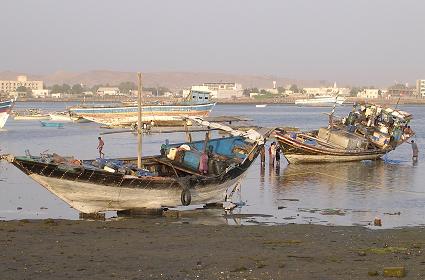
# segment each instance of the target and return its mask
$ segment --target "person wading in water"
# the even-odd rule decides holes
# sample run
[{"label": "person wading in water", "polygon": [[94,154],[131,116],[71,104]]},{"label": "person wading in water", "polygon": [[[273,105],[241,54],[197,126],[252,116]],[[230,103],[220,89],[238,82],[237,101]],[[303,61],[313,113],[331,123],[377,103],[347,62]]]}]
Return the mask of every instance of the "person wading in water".
[{"label": "person wading in water", "polygon": [[104,142],[101,137],[98,137],[98,145],[97,149],[99,150],[99,156],[100,158],[104,158],[104,154],[102,150],[103,150],[104,144]]}]

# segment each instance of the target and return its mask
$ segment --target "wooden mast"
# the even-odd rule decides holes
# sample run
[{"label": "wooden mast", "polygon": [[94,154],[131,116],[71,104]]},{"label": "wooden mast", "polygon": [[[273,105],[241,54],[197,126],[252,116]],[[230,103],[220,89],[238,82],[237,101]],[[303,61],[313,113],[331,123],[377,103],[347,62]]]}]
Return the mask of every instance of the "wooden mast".
[{"label": "wooden mast", "polygon": [[138,144],[138,159],[137,163],[139,168],[143,167],[142,166],[141,162],[142,154],[142,99],[142,76],[141,72],[137,72],[138,80],[138,122],[137,126]]}]

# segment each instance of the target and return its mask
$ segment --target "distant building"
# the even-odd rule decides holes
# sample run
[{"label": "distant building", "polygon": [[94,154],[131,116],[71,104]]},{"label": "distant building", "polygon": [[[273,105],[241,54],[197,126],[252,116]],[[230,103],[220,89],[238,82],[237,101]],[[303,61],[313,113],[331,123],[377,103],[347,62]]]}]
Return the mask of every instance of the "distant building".
[{"label": "distant building", "polygon": [[379,89],[363,89],[363,90],[358,92],[357,95],[357,97],[361,98],[372,99],[376,99],[381,97],[382,95],[381,96],[382,91]]},{"label": "distant building", "polygon": [[101,87],[95,92],[100,96],[111,95],[113,96],[122,95],[118,87]]},{"label": "distant building", "polygon": [[13,81],[7,80],[0,80],[0,91],[5,92],[16,92],[17,89],[22,86],[27,88],[31,90],[42,90],[43,88],[43,81],[31,81],[27,80],[27,76],[17,76],[17,80]]},{"label": "distant building", "polygon": [[51,98],[59,99],[63,97],[63,93],[52,93],[51,96]]},{"label": "distant building", "polygon": [[419,97],[424,98],[425,96],[425,80],[417,80],[416,85],[416,95]]},{"label": "distant building", "polygon": [[341,96],[346,96],[350,95],[350,89],[348,88],[338,88],[335,82],[333,86],[334,87],[329,87],[309,88],[303,88],[305,94],[313,96],[320,96],[335,95],[337,94]]},{"label": "distant building", "polygon": [[406,83],[406,85],[402,84],[397,84],[388,88],[388,95],[392,97],[401,96],[409,96],[416,95],[417,89],[411,88],[410,89]]},{"label": "distant building", "polygon": [[85,96],[92,96],[95,94],[91,91],[85,91],[81,93]]},{"label": "distant building", "polygon": [[196,85],[191,87],[191,90],[183,90],[183,97],[186,97],[191,91],[195,91],[206,92],[210,93],[211,98],[218,99],[226,99],[242,97],[243,95],[243,89],[241,84],[235,83],[231,83],[212,82],[208,83],[204,83],[203,85]]},{"label": "distant building", "polygon": [[50,90],[46,89],[34,89],[36,90],[32,90],[32,97],[37,98],[45,98],[49,97]]}]

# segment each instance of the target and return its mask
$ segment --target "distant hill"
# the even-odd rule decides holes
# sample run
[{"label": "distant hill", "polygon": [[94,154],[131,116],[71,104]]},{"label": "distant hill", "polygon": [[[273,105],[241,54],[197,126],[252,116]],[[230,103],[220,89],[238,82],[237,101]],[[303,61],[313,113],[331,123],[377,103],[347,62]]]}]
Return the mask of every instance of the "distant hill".
[{"label": "distant hill", "polygon": [[[261,88],[272,88],[272,81],[277,81],[277,86],[286,86],[292,84],[305,87],[308,86],[316,86],[329,85],[328,81],[296,80],[282,77],[262,75],[251,75],[233,74],[196,72],[148,72],[143,74],[143,87],[150,87],[164,86],[170,89],[178,89],[187,88],[193,85],[198,85],[207,82],[234,82],[241,83],[244,88],[258,87]],[[17,75],[27,75],[29,79],[43,80],[46,85],[60,84],[64,83],[71,84],[82,83],[86,85],[91,86],[98,84],[103,84],[116,85],[121,82],[130,81],[136,82],[137,78],[135,72],[125,72],[102,70],[95,70],[78,73],[63,71],[58,71],[51,74],[43,75],[36,75],[28,73],[20,73],[8,71],[0,72],[0,80],[15,80]]]}]

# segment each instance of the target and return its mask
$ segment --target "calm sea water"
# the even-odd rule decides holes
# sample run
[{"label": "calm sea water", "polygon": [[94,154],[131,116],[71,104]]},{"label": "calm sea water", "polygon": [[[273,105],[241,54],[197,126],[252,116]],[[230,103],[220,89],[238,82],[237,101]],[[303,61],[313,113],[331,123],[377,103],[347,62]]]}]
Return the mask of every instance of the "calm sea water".
[{"label": "calm sea water", "polygon": [[[418,164],[412,164],[410,145],[405,144],[389,154],[382,160],[332,164],[287,165],[283,156],[279,167],[271,167],[267,164],[262,170],[258,159],[248,171],[240,192],[240,198],[244,205],[234,211],[238,219],[223,219],[224,222],[252,224],[257,223],[273,224],[290,223],[307,223],[341,225],[369,225],[375,217],[381,218],[384,227],[414,226],[425,224],[424,210],[425,206],[425,170],[424,157],[425,107],[415,106],[400,106],[400,108],[414,114],[414,120],[411,124],[417,134],[415,138],[420,148],[420,155]],[[66,124],[63,129],[41,127],[38,121],[15,121],[11,118],[0,133],[0,153],[12,153],[21,156],[27,148],[34,156],[47,150],[63,155],[71,155],[84,159],[97,157],[97,136],[106,130],[93,123],[83,124]],[[13,166],[3,162],[0,165],[0,219],[35,219],[54,218],[78,219],[78,212],[33,181]],[[269,105],[265,108],[257,108],[253,105],[217,105],[211,115],[237,115],[251,118],[256,125],[272,127],[277,126],[292,126],[304,129],[310,129],[326,125],[328,108],[303,108],[285,105]],[[136,136],[128,133],[104,135],[106,157],[135,156],[137,141]],[[181,142],[185,140],[184,133],[147,135],[143,137],[143,153],[147,155],[158,154],[161,143],[168,139],[172,142]],[[57,111],[74,104],[68,103],[17,103],[16,110],[37,107],[47,111]],[[351,107],[340,107],[337,112],[342,115],[349,111]],[[217,209],[214,215],[220,217],[224,212]],[[202,135],[198,134],[198,139],[202,139]]]}]

